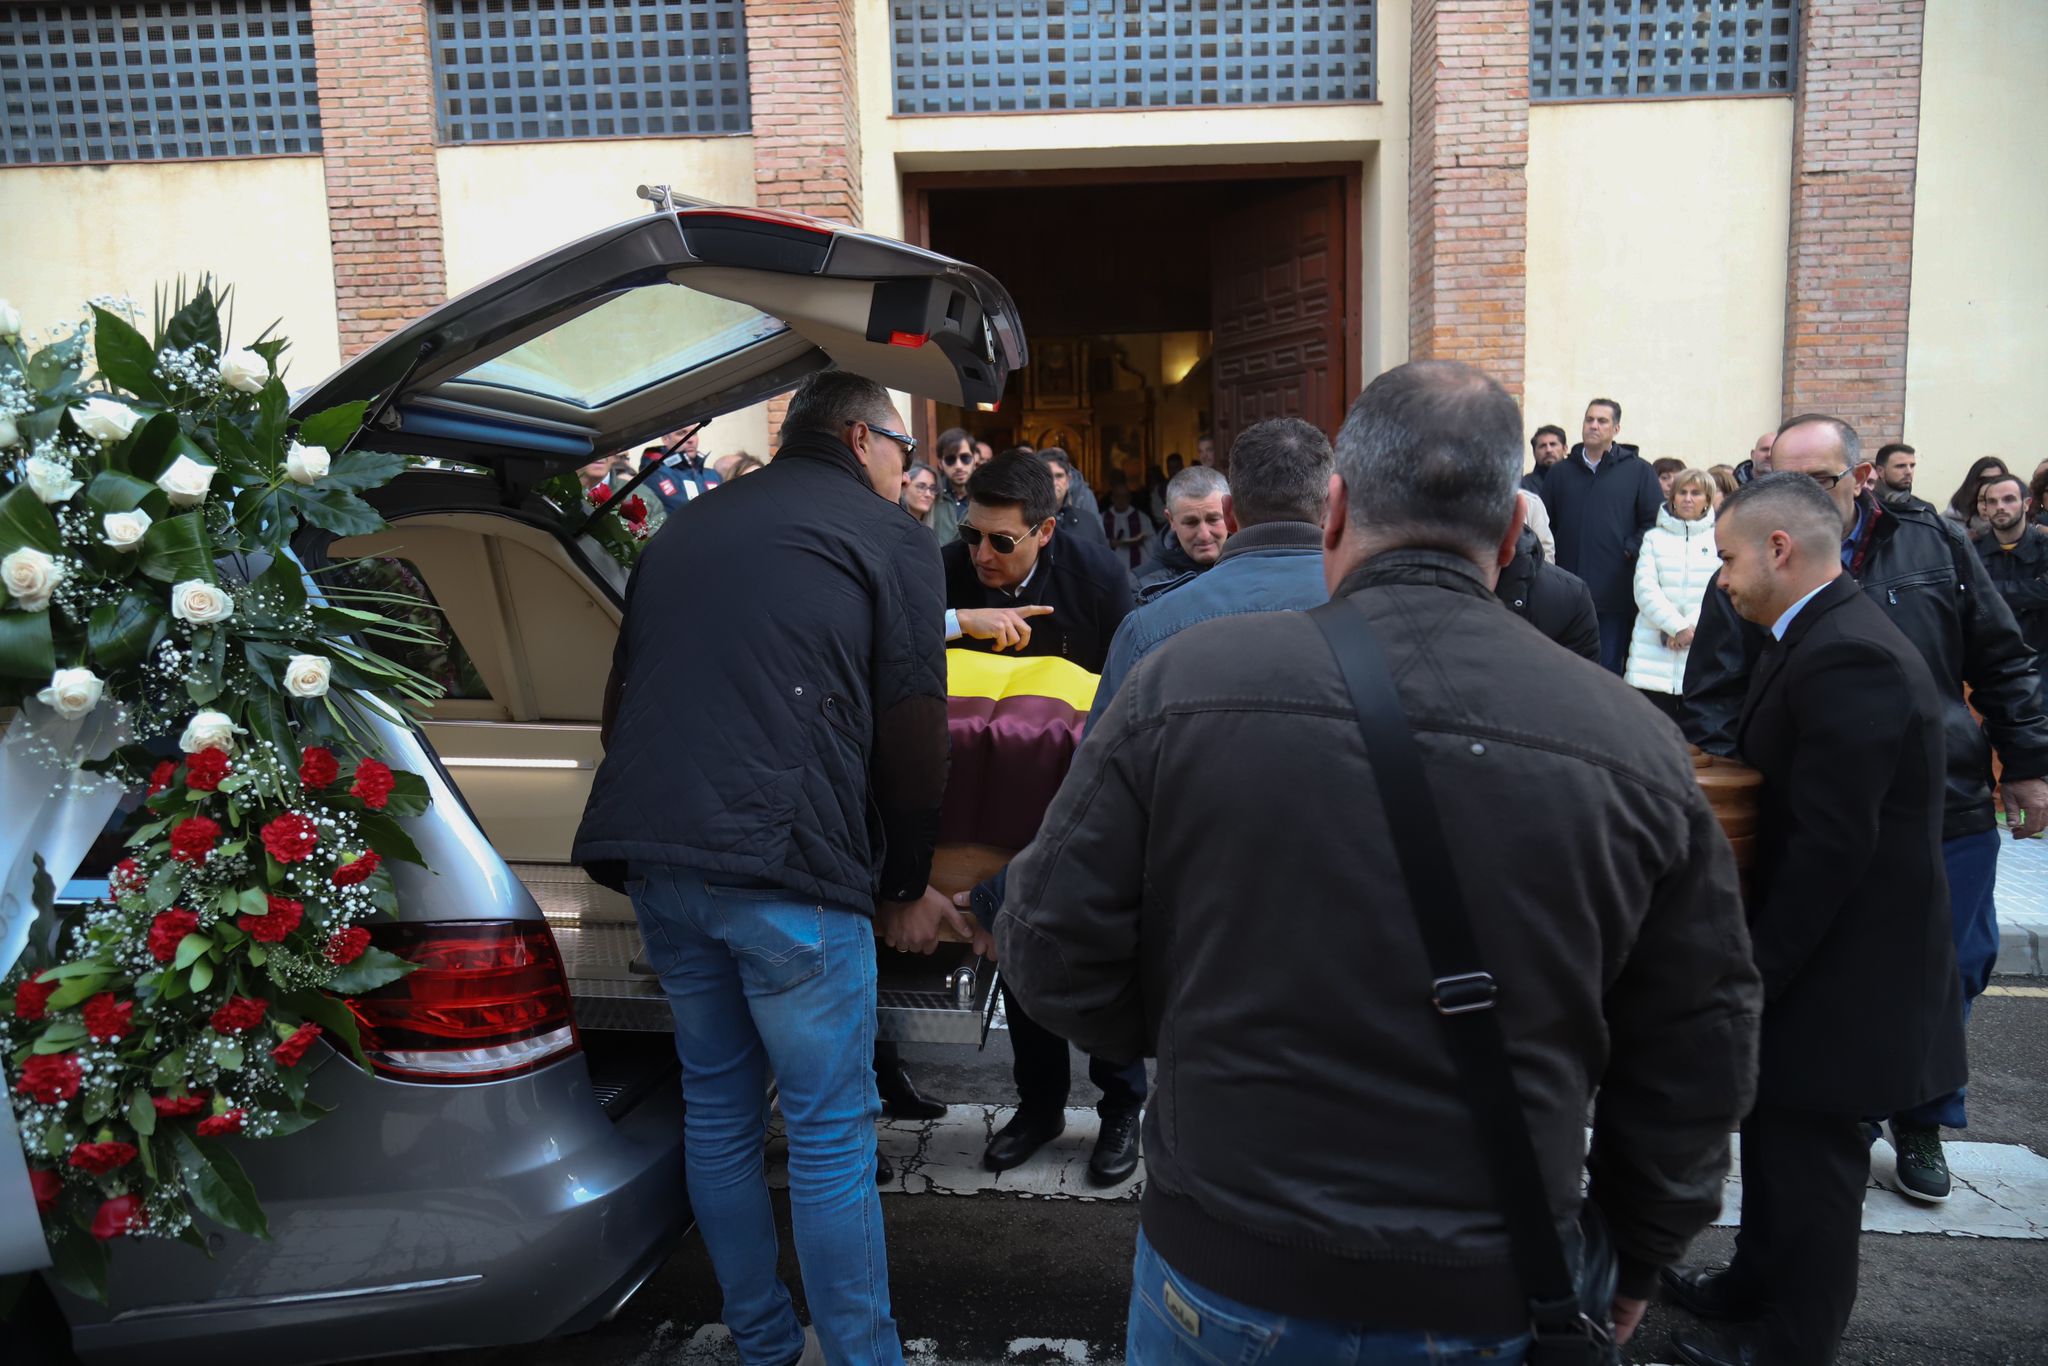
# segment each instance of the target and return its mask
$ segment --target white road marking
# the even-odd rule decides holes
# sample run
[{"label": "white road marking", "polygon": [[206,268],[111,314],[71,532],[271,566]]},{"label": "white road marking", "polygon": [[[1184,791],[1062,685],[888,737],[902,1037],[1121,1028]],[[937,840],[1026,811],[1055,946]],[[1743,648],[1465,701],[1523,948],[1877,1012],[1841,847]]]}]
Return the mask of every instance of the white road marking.
[{"label": "white road marking", "polygon": [[[1941,1204],[1926,1204],[1908,1199],[1895,1190],[1895,1152],[1882,1138],[1872,1148],[1871,1179],[1864,1198],[1863,1227],[1865,1233],[1922,1234],[2001,1239],[2048,1239],[2048,1159],[2021,1145],[1950,1141],[1943,1144],[1953,1180],[1952,1198]],[[1717,1223],[1730,1226],[1739,1222],[1741,1187],[1738,1161],[1728,1180],[1723,1212]]]}]

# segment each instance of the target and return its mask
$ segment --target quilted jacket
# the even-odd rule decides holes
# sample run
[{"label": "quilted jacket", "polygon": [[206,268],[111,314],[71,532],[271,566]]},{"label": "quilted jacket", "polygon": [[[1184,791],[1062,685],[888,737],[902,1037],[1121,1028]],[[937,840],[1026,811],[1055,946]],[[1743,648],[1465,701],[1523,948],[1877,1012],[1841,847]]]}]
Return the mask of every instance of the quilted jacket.
[{"label": "quilted jacket", "polygon": [[1638,612],[1624,678],[1629,684],[1643,690],[1675,695],[1682,692],[1687,650],[1673,649],[1663,642],[1680,631],[1697,626],[1702,602],[1719,569],[1711,508],[1698,521],[1680,521],[1667,505],[1659,510],[1657,522],[1644,536],[1636,564],[1634,591]]}]

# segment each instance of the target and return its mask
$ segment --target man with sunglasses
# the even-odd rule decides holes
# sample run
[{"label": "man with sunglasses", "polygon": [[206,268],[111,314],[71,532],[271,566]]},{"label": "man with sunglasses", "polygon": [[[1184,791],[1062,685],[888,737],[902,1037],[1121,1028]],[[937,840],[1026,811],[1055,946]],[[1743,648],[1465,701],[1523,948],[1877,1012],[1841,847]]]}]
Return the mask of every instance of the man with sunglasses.
[{"label": "man with sunglasses", "polygon": [[[2002,766],[2001,794],[2008,828],[2019,839],[2048,826],[2048,724],[2037,694],[2037,663],[2007,603],[1959,528],[1923,506],[1882,503],[1872,492],[1877,475],[1852,426],[1834,417],[1806,413],[1782,425],[1769,452],[1773,470],[1806,475],[1830,495],[1842,517],[1842,566],[1926,659],[1941,694],[1947,770],[1942,834],[1956,956],[1966,1006],[1984,990],[1999,948],[1994,896],[1998,851],[1992,763],[1994,752]],[[1734,756],[1738,721],[1766,633],[1741,621],[1719,585],[1708,590],[1688,660],[1678,718],[1688,740],[1715,755]],[[1951,1185],[1939,1128],[1963,1128],[1967,1118],[1962,1090],[1891,1118],[1900,1192],[1925,1202],[1946,1200]],[[1702,1277],[1673,1291],[1681,1304],[1715,1302]]]},{"label": "man with sunglasses", "polygon": [[980,462],[977,442],[965,429],[953,428],[941,433],[934,446],[934,456],[941,480],[939,495],[934,505],[932,526],[938,542],[942,547],[957,539],[957,529],[967,510],[967,479]]}]

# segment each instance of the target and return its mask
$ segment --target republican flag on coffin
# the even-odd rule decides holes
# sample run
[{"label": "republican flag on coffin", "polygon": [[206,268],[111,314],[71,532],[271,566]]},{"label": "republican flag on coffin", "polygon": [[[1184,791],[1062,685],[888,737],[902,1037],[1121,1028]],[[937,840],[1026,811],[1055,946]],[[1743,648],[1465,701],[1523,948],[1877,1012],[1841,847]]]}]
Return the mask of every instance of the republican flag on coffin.
[{"label": "republican flag on coffin", "polygon": [[1016,658],[978,650],[948,650],[948,726],[951,745],[951,765],[939,833],[941,844],[977,844],[1013,850],[1030,843],[1080,744],[1083,726],[1100,678],[1058,656]]}]

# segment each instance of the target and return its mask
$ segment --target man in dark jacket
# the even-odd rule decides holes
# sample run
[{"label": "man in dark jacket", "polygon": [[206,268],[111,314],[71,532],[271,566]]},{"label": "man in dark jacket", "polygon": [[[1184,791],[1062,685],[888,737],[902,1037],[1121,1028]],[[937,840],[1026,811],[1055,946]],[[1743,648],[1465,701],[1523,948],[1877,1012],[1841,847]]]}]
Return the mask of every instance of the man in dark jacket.
[{"label": "man in dark jacket", "polygon": [[571,855],[600,882],[631,895],[646,951],[673,1005],[691,1135],[685,1158],[691,1203],[721,1280],[727,1324],[748,1361],[796,1361],[806,1340],[776,1271],[778,1234],[761,1166],[766,1088],[773,1073],[790,1139],[792,1199],[804,1213],[803,1261],[812,1321],[837,1360],[901,1360],[890,1304],[875,1174],[875,920],[895,946],[931,951],[943,921],[965,931],[948,898],[927,886],[948,767],[941,563],[931,536],[896,504],[909,444],[885,389],[859,377],[831,370],[808,379],[791,400],[776,461],[754,476],[675,510],[671,528],[648,545],[631,578],[604,709],[604,734],[631,734],[633,744],[606,749]]},{"label": "man in dark jacket", "polygon": [[[1833,417],[1806,413],[1782,426],[1771,455],[1774,469],[1804,474],[1829,492],[1841,514],[1843,567],[1926,660],[1942,699],[1946,776],[1943,851],[1952,918],[1954,953],[1967,1006],[1986,987],[1999,946],[1994,894],[1999,853],[1991,768],[1994,747],[2003,769],[2000,787],[2009,827],[2017,839],[2048,828],[2048,718],[2041,713],[2035,657],[1961,528],[1932,512],[1880,502],[1869,492],[1876,475],[1853,428]],[[1735,755],[1737,721],[1766,635],[1741,620],[1718,585],[1707,592],[1687,665],[1678,719],[1687,739],[1713,755]],[[1900,1191],[1925,1201],[1946,1199],[1951,1183],[1938,1130],[1966,1126],[1965,1097],[1960,1090],[1892,1118]]]},{"label": "man in dark jacket", "polygon": [[1974,547],[1996,588],[2014,614],[2027,643],[2039,659],[2048,649],[2048,531],[2032,523],[2028,515],[2026,482],[2018,475],[2004,475],[1986,481],[1979,489],[1978,512],[1987,521],[1987,530],[1974,541]]},{"label": "man in dark jacket", "polygon": [[1597,613],[1601,665],[1617,675],[1623,674],[1637,609],[1634,596],[1634,567],[1644,533],[1653,524],[1663,500],[1656,472],[1634,446],[1614,444],[1622,412],[1619,403],[1605,398],[1592,400],[1585,412],[1582,443],[1549,469],[1541,494],[1550,516],[1559,566],[1579,577],[1591,592]]},{"label": "man in dark jacket", "polygon": [[1072,539],[1087,540],[1106,548],[1108,543],[1099,510],[1085,482],[1077,474],[1066,452],[1056,447],[1035,452],[1052,475],[1059,503],[1056,518],[1059,530]]},{"label": "man in dark jacket", "polygon": [[[1518,1359],[1531,1319],[1478,1132],[1430,996],[1430,972],[1350,695],[1317,624],[1302,612],[1242,614],[1184,629],[1134,670],[1079,753],[1035,840],[1016,861],[996,931],[1006,978],[1028,1008],[1084,1046],[1119,1059],[1156,1055],[1158,1093],[1144,1120],[1147,1175],[1131,1315],[1132,1361],[1223,1359],[1256,1333],[1275,1366],[1331,1361],[1359,1333],[1401,1335],[1417,1361],[1448,1337],[1465,1353]],[[1492,601],[1491,583],[1518,536],[1519,409],[1501,387],[1463,364],[1424,361],[1395,368],[1366,388],[1339,434],[1325,539],[1326,585],[1377,629],[1397,683],[1446,829],[1471,835],[1457,871],[1499,989],[1498,1009],[1551,1210],[1569,1231],[1585,1170],[1621,1258],[1616,1327],[1631,1332],[1658,1274],[1719,1211],[1731,1129],[1752,1100],[1760,990],[1742,919],[1733,856],[1667,724],[1621,681],[1541,640]]]},{"label": "man in dark jacket", "polygon": [[1152,556],[1133,576],[1141,601],[1148,602],[1189,582],[1216,564],[1227,542],[1228,530],[1223,513],[1223,504],[1228,484],[1222,472],[1205,465],[1193,465],[1173,476],[1166,488],[1164,523]]},{"label": "man in dark jacket", "polygon": [[1582,579],[1546,561],[1536,534],[1525,526],[1520,533],[1514,558],[1501,571],[1493,592],[1498,600],[1548,638],[1588,660],[1598,663],[1600,646],[1597,616],[1590,593]]},{"label": "man in dark jacket", "polygon": [[1550,468],[1565,456],[1568,436],[1561,427],[1554,424],[1546,424],[1538,428],[1531,440],[1533,468],[1521,478],[1520,487],[1538,498],[1542,498],[1544,482]]},{"label": "man in dark jacket", "polygon": [[1961,999],[1949,937],[1940,851],[1944,760],[1940,698],[1924,659],[1841,567],[1839,514],[1830,497],[1801,472],[1761,476],[1726,499],[1716,524],[1722,586],[1740,616],[1776,638],[1752,678],[1738,724],[1739,755],[1763,774],[1749,924],[1765,995],[1757,1105],[1741,1126],[1742,1221],[1730,1267],[1666,1272],[1669,1298],[1700,1315],[1739,1320],[1732,1332],[1678,1337],[1679,1354],[1695,1366],[1829,1366],[1856,1298],[1861,1213],[1869,1161],[1862,1117],[1895,1113],[1961,1086],[1965,1076]]}]

